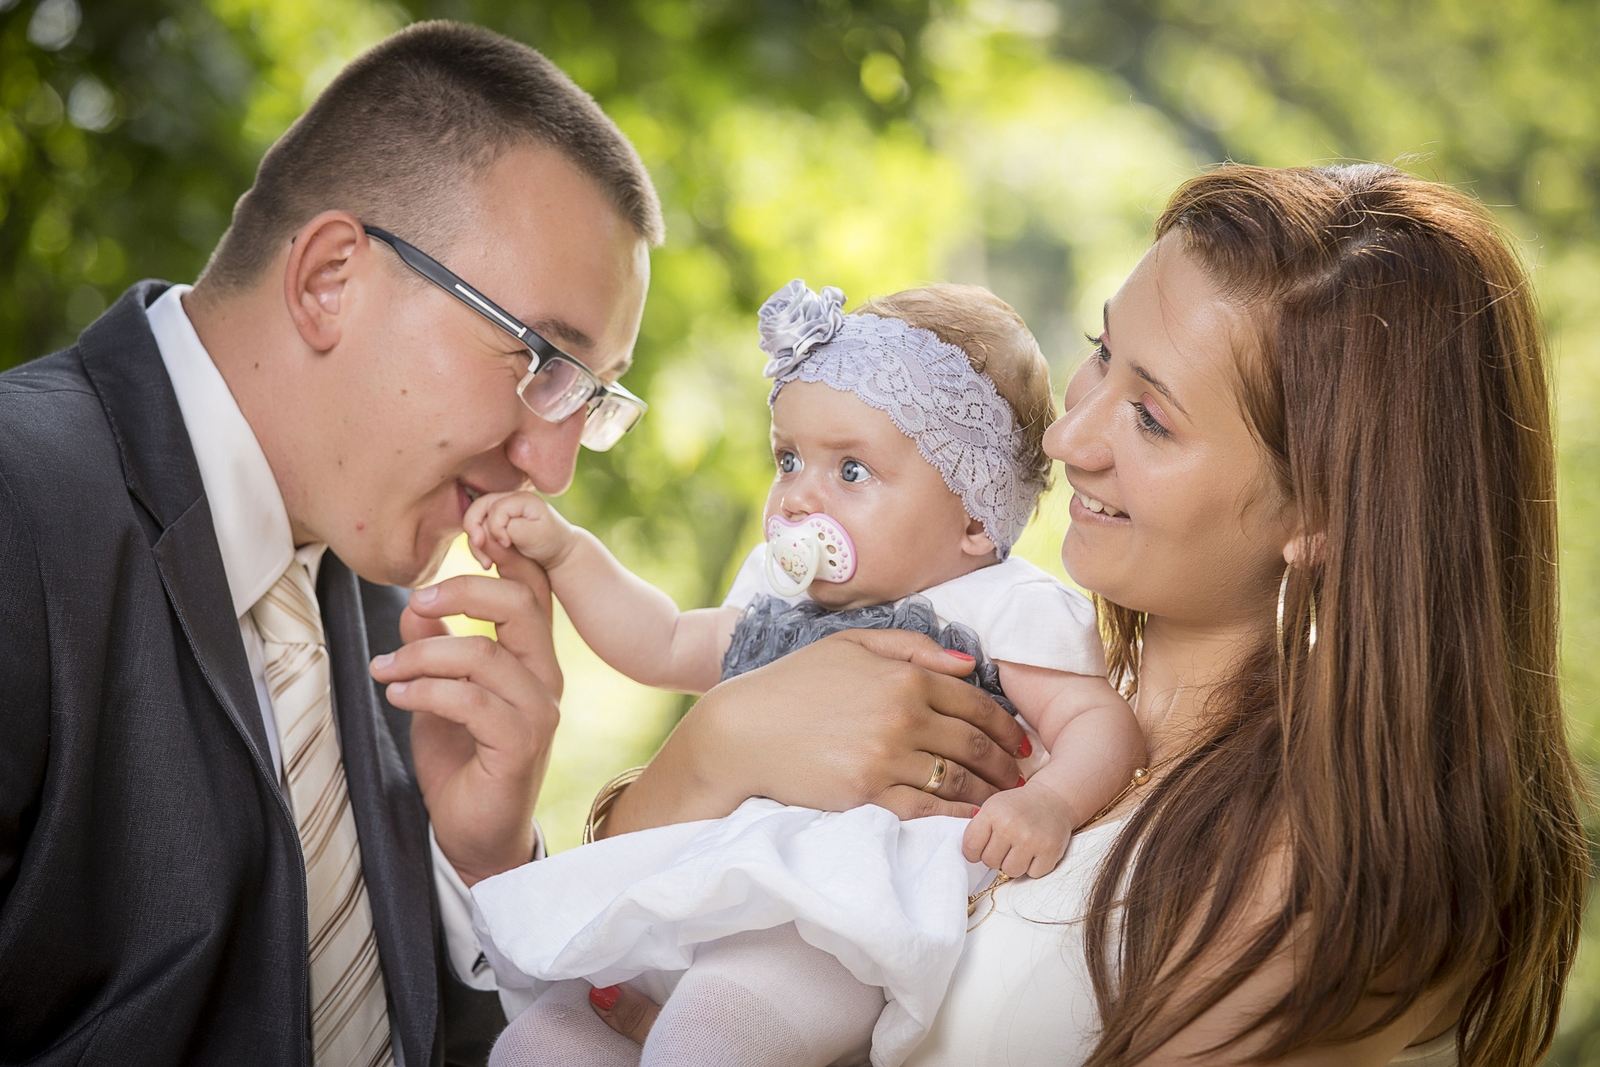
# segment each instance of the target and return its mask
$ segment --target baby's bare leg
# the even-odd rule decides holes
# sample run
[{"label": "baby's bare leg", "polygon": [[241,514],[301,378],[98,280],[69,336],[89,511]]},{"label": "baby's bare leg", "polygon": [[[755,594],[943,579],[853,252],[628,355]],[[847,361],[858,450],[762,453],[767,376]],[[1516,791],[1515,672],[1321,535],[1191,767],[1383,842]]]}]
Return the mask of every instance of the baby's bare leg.
[{"label": "baby's bare leg", "polygon": [[525,1011],[510,1023],[495,1043],[488,1062],[489,1067],[556,1067],[563,1064],[578,1067],[638,1067],[641,1049],[631,1040],[615,1032],[595,1013],[588,999],[590,984],[580,979],[555,983]]},{"label": "baby's bare leg", "polygon": [[872,1031],[886,1001],[880,988],[859,983],[834,957],[804,942],[790,923],[770,930],[743,933],[700,946],[694,963],[668,999],[644,1047],[641,1067],[821,1067],[831,1064],[867,1064]]}]

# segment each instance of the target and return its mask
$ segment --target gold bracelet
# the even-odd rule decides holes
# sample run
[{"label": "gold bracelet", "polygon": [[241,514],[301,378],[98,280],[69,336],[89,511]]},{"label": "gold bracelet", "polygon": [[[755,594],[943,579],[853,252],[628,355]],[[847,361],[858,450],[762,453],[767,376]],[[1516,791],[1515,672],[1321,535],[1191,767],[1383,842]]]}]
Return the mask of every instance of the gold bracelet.
[{"label": "gold bracelet", "polygon": [[639,778],[645,770],[645,766],[637,766],[623,771],[607,781],[597,794],[591,806],[582,834],[582,844],[591,844],[595,839],[596,831],[600,828],[618,798],[626,788]]}]

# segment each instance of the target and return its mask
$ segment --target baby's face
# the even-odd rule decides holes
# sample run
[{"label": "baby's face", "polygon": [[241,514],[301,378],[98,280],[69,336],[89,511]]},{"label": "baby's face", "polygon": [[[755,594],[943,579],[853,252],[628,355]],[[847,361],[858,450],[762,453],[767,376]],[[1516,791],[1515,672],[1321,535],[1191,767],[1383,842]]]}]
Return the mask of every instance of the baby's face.
[{"label": "baby's face", "polygon": [[815,382],[792,382],[784,387],[773,406],[771,440],[777,471],[766,505],[764,523],[776,514],[792,521],[814,513],[826,514],[848,531],[856,550],[856,572],[844,583],[815,582],[808,591],[814,600],[834,610],[891,602],[997,561],[992,543],[968,517],[959,498],[945,484],[939,472],[921,456],[914,441],[896,428],[889,416],[849,394]]}]

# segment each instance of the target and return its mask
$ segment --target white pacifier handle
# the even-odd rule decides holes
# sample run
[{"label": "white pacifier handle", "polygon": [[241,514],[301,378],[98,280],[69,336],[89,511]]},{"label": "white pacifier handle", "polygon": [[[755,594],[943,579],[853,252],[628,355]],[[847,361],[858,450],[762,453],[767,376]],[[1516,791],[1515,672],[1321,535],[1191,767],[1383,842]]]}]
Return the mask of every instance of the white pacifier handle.
[{"label": "white pacifier handle", "polygon": [[813,583],[820,569],[820,546],[812,539],[802,539],[797,543],[803,546],[808,557],[804,571],[804,577],[797,582],[785,574],[778,561],[778,554],[769,543],[765,561],[767,578],[771,587],[782,596],[795,596],[806,591]]},{"label": "white pacifier handle", "polygon": [[855,549],[848,532],[834,520],[822,513],[812,513],[796,523],[773,515],[767,523],[768,544],[765,569],[769,586],[782,597],[794,597],[806,591],[814,582],[841,583],[850,580],[856,569]]}]

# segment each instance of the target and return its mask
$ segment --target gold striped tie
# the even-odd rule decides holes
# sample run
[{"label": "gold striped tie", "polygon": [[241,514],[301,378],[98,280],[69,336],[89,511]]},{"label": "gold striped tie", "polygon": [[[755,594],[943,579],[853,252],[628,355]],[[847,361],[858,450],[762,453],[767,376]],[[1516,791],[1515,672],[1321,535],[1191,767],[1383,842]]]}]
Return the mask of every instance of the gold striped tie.
[{"label": "gold striped tie", "polygon": [[385,1067],[393,1063],[385,993],[370,904],[362,873],[357,835],[332,714],[329,661],[318,608],[307,567],[296,559],[267,594],[250,609],[264,643],[265,675],[280,738],[285,777],[306,866],[312,1031],[315,1067]]}]

